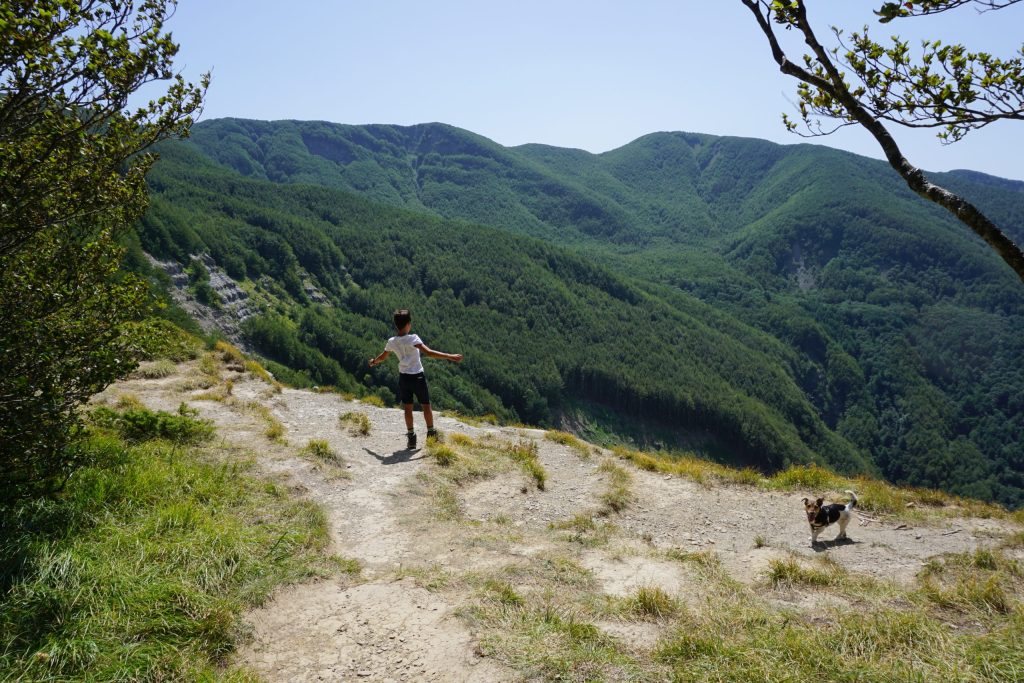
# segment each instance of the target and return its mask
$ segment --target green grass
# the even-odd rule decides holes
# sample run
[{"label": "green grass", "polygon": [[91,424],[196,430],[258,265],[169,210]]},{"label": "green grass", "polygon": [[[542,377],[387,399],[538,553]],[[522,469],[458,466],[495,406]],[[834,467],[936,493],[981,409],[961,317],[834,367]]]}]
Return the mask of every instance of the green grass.
[{"label": "green grass", "polygon": [[322,556],[328,542],[326,518],[315,504],[290,500],[280,488],[247,476],[244,463],[209,461],[202,452],[153,439],[131,446],[109,432],[90,435],[80,448],[97,464],[76,471],[59,499],[25,504],[0,521],[3,600],[0,606],[0,680],[208,680],[237,677],[220,667],[239,642],[241,612],[265,599],[277,585],[336,572]]},{"label": "green grass", "polygon": [[[484,654],[498,657],[501,661],[523,673],[525,680],[647,680],[641,677],[632,657],[621,650],[614,641],[579,613],[550,603],[540,605],[503,602],[499,599],[483,603],[466,610],[466,616],[484,631],[479,647]],[[612,671],[630,676],[623,678],[597,675]]]},{"label": "green grass", "polygon": [[158,438],[180,445],[201,443],[212,438],[214,431],[213,423],[198,419],[198,411],[188,407],[184,402],[179,405],[178,413],[174,414],[163,411],[151,411],[136,400],[122,399],[117,404],[128,408],[121,413],[106,406],[98,406],[90,412],[90,420],[95,426],[115,431],[126,441],[137,442]]},{"label": "green grass", "polygon": [[791,681],[814,680],[845,681],[959,681],[974,683],[1020,680],[1024,672],[1018,646],[1024,633],[1019,617],[996,627],[982,637],[969,633],[959,634],[926,613],[881,607],[865,612],[848,610],[817,612],[814,619],[802,619],[740,601],[717,609],[685,614],[677,631],[657,645],[653,658],[671,667],[669,680],[690,682],[707,681]]},{"label": "green grass", "polygon": [[1021,610],[1021,596],[1024,592],[1024,568],[1018,560],[997,549],[980,548],[972,552],[958,553],[933,559],[927,563],[919,574],[920,588],[919,595],[926,602],[945,610],[966,615],[982,616],[994,613],[1008,615]]}]

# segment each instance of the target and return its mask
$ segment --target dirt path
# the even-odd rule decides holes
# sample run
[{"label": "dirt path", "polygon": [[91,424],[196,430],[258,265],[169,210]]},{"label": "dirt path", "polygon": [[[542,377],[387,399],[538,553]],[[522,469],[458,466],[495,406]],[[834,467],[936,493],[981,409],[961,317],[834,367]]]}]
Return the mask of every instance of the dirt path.
[{"label": "dirt path", "polygon": [[[524,675],[484,655],[460,611],[473,597],[473,589],[428,591],[431,575],[440,584],[497,568],[515,568],[554,551],[573,558],[608,595],[625,595],[641,586],[656,585],[673,594],[683,593],[698,580],[684,565],[665,560],[668,549],[713,551],[733,578],[749,584],[760,580],[771,558],[812,558],[824,554],[848,570],[900,582],[910,581],[929,556],[969,550],[997,539],[1005,525],[996,520],[958,519],[932,526],[898,529],[892,524],[852,524],[849,531],[854,543],[810,548],[800,498],[817,493],[772,493],[736,486],[705,488],[691,481],[640,471],[623,462],[632,475],[636,500],[623,512],[606,518],[617,542],[590,547],[568,542],[551,525],[597,509],[608,475],[600,470],[601,455],[582,458],[570,448],[545,440],[543,431],[471,426],[441,416],[437,426],[449,435],[533,441],[548,478],[544,491],[525,486],[522,472],[512,469],[457,489],[461,520],[441,520],[423,478],[436,466],[422,450],[404,451],[404,425],[400,411],[346,401],[334,394],[284,389],[280,394],[248,374],[222,372],[233,384],[229,401],[195,400],[202,390],[189,389],[189,378],[197,375],[195,364],[186,364],[169,378],[128,380],[109,388],[98,401],[131,393],[152,409],[174,410],[184,400],[214,422],[223,441],[252,453],[261,472],[320,504],[326,512],[336,554],[359,561],[363,569],[358,579],[321,581],[290,587],[247,617],[253,636],[236,658],[268,681],[372,680],[501,681],[522,679]],[[655,625],[610,622],[599,625],[611,636],[648,646],[658,638]],[[344,464],[326,467],[299,451],[311,440],[324,440]],[[353,435],[338,419],[349,410],[366,414],[371,425],[368,436]],[[263,406],[284,426],[284,442],[267,439],[266,418],[255,406]],[[417,413],[417,429],[423,439],[422,417]]]}]

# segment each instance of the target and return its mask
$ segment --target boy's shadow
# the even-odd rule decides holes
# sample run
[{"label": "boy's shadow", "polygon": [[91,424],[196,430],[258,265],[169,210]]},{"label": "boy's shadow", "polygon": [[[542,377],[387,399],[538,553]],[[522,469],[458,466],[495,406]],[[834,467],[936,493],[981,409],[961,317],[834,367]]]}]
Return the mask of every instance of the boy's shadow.
[{"label": "boy's shadow", "polygon": [[412,457],[422,449],[417,448],[397,450],[388,456],[381,455],[368,448],[363,449],[375,458],[383,465],[392,465],[425,458],[426,456]]},{"label": "boy's shadow", "polygon": [[850,538],[842,538],[844,539],[821,540],[817,541],[813,547],[814,552],[823,552],[831,548],[846,545],[855,545],[861,543]]}]

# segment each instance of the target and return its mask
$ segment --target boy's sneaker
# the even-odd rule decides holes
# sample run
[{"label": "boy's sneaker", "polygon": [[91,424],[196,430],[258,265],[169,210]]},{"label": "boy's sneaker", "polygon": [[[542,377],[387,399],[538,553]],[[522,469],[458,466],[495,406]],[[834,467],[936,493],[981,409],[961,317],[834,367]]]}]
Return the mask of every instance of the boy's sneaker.
[{"label": "boy's sneaker", "polygon": [[431,426],[427,431],[427,438],[432,438],[436,439],[440,436],[438,431]]},{"label": "boy's sneaker", "polygon": [[417,442],[417,437],[414,431],[407,433],[407,449],[415,449]]}]

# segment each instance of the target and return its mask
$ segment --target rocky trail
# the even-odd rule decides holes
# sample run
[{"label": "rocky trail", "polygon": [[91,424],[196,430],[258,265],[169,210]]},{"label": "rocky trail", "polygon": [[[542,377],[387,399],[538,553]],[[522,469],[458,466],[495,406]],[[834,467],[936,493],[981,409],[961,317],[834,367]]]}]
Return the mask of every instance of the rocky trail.
[{"label": "rocky trail", "polygon": [[[195,361],[166,377],[130,379],[114,385],[96,399],[107,402],[131,393],[149,408],[175,411],[183,400],[217,425],[218,438],[255,458],[258,473],[321,505],[326,513],[335,554],[360,562],[360,574],[287,587],[245,618],[253,635],[234,660],[268,681],[515,681],[538,676],[530,663],[501,656],[492,625],[482,626],[479,603],[496,585],[512,587],[519,596],[539,595],[558,585],[592,592],[591,602],[626,597],[645,587],[657,587],[685,604],[705,595],[700,572],[673,557],[715,557],[731,580],[747,586],[764,586],[764,573],[773,559],[793,559],[804,564],[827,561],[852,573],[898,584],[910,583],[929,557],[994,544],[1008,532],[1007,521],[955,517],[916,525],[861,518],[847,529],[853,542],[833,544],[834,528],[821,534],[826,543],[811,549],[800,498],[841,492],[769,492],[738,485],[705,486],[686,479],[642,471],[619,459],[618,467],[628,472],[632,500],[619,512],[602,511],[602,497],[613,474],[603,463],[610,454],[594,448],[586,455],[549,439],[542,430],[470,425],[442,415],[437,422],[446,443],[531,444],[547,476],[541,491],[518,466],[502,466],[456,481],[441,477],[442,466],[424,448],[405,450],[402,411],[347,400],[333,393],[274,388],[248,373],[219,368],[231,394],[205,401]],[[634,619],[609,609],[595,626],[630,649],[650,649],[664,634],[657,620]],[[845,599],[807,591],[763,589],[785,609],[810,611]],[[328,465],[301,451],[313,439],[326,442],[339,461]],[[338,419],[349,412],[366,415],[369,431],[362,436]],[[283,437],[267,438],[268,419],[283,424]],[[422,447],[425,436],[421,413],[415,414]]]}]

